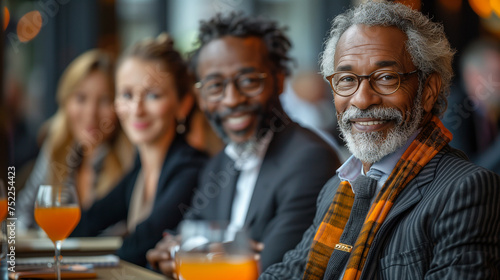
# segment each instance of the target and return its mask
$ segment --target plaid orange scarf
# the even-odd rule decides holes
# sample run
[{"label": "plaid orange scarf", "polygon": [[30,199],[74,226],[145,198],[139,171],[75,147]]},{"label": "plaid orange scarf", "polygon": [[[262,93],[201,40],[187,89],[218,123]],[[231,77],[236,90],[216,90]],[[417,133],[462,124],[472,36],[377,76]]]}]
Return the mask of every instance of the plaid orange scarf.
[{"label": "plaid orange scarf", "polygon": [[[396,165],[389,177],[378,194],[369,211],[349,257],[343,279],[359,279],[365,263],[367,255],[375,236],[388,214],[398,195],[403,189],[438,152],[452,139],[452,135],[444,126],[436,115],[431,120],[421,131],[407,149]],[[329,261],[330,257],[339,241],[345,226],[349,218],[354,199],[354,195],[350,183],[346,181],[342,181],[327,212],[314,237],[303,279],[311,280],[316,279],[322,279]]]}]

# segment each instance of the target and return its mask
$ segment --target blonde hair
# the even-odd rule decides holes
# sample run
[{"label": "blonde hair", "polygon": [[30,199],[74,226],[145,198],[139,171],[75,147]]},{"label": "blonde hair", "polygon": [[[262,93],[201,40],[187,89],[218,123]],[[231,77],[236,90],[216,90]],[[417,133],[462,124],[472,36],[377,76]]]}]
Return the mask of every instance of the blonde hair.
[{"label": "blonde hair", "polygon": [[[111,88],[110,94],[112,94],[111,99],[114,99],[114,68],[113,57],[109,54],[97,49],[86,51],[78,57],[66,68],[59,81],[56,98],[59,108],[55,115],[47,121],[48,132],[45,146],[50,162],[48,179],[50,183],[63,183],[68,176],[70,170],[76,167],[77,163],[72,164],[72,154],[75,148],[74,144],[75,140],[74,136],[70,132],[68,118],[65,106],[78,85],[90,74],[96,71],[100,71],[104,73],[108,79],[109,84]],[[114,125],[114,132],[108,140],[110,149],[103,162],[102,169],[98,177],[94,187],[95,197],[100,198],[107,194],[129,168],[131,166],[134,154],[132,145],[123,132],[118,122]]]}]

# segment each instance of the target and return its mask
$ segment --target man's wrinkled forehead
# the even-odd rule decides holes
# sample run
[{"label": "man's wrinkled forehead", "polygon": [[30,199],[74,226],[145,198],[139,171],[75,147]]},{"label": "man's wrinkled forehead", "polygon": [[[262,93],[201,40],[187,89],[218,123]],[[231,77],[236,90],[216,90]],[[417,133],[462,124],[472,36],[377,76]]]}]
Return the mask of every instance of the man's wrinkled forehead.
[{"label": "man's wrinkled forehead", "polygon": [[395,66],[403,69],[404,64],[411,63],[411,57],[406,48],[407,35],[395,26],[379,26],[353,25],[346,30],[341,36],[337,44],[334,60],[335,71],[349,71],[358,66],[360,57],[366,58],[371,65],[375,65],[379,67],[386,67]]},{"label": "man's wrinkled forehead", "polygon": [[248,56],[247,50],[251,50],[251,57],[252,61],[265,64],[269,64],[270,58],[267,47],[262,37],[252,36],[241,37],[228,35],[214,39],[202,46],[199,52],[197,69],[203,61],[210,61],[210,64],[216,65],[218,62],[218,58],[230,55],[234,56],[236,61],[245,60]]}]

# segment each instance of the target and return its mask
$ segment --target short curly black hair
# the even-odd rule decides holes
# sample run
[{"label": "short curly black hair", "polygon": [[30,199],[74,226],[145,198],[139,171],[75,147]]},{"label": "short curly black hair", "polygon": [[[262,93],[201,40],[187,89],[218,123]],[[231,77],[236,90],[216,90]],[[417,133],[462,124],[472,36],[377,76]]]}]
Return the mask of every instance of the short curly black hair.
[{"label": "short curly black hair", "polygon": [[225,36],[243,37],[258,37],[263,39],[269,53],[270,59],[276,70],[281,72],[288,76],[291,72],[289,64],[293,59],[287,54],[292,45],[289,39],[285,34],[286,27],[279,27],[277,22],[257,17],[246,16],[241,12],[232,12],[226,15],[219,13],[207,21],[201,21],[199,31],[198,39],[196,43],[197,47],[190,55],[190,68],[191,72],[197,75],[196,69],[198,61],[198,57],[201,49],[213,40],[221,38]]}]

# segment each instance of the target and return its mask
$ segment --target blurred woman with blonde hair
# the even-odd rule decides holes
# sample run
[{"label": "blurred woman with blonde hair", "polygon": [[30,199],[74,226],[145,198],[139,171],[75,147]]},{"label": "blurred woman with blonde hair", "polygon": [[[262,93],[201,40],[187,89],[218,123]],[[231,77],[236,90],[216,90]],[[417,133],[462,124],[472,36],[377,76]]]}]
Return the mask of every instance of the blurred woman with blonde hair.
[{"label": "blurred woman with blonde hair", "polygon": [[87,211],[82,212],[80,223],[73,232],[73,236],[95,236],[108,227],[124,220],[128,230],[124,237],[123,244],[116,254],[122,259],[142,266],[146,265],[146,252],[153,247],[162,237],[164,229],[174,230],[181,220],[197,185],[197,178],[208,156],[188,144],[186,137],[190,129],[188,120],[195,102],[192,90],[193,81],[188,72],[187,65],[180,53],[173,48],[173,42],[167,34],[161,34],[158,38],[143,40],[135,44],[123,54],[116,72],[116,83],[117,91],[115,102],[118,117],[125,132],[133,144],[137,147],[138,155],[133,168],[109,195],[97,202]]},{"label": "blurred woman with blonde hair", "polygon": [[96,200],[106,196],[130,167],[133,161],[134,151],[131,144],[123,132],[116,116],[113,103],[115,90],[113,78],[114,74],[114,65],[112,55],[96,49],[86,52],[77,57],[66,69],[60,79],[57,92],[58,111],[44,126],[46,136],[40,153],[25,186],[19,195],[17,200],[19,224],[20,229],[31,228],[35,226],[33,214],[35,198],[38,186],[42,184],[75,184],[82,209],[88,209]]}]

